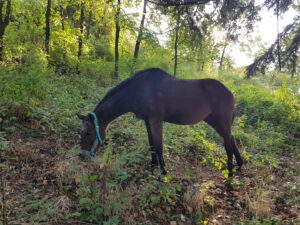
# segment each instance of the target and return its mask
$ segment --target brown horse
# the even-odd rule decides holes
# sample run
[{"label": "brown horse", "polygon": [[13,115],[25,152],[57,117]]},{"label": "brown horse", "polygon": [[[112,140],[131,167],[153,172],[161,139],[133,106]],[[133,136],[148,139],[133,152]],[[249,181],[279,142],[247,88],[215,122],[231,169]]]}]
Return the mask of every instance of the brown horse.
[{"label": "brown horse", "polygon": [[80,119],[84,122],[80,133],[81,139],[81,149],[94,153],[95,149],[100,145],[105,138],[105,132],[109,123],[123,114],[130,112],[134,113],[137,117],[143,119],[146,125],[152,158],[151,165],[151,171],[155,165],[159,165],[163,174],[166,174],[165,165],[163,157],[163,141],[162,136],[163,122],[186,125],[196,123],[203,120],[210,125],[222,136],[228,158],[228,165],[229,175],[232,176],[233,162],[233,155],[235,156],[238,168],[241,168],[243,161],[237,148],[233,137],[231,133],[231,127],[233,120],[235,107],[235,103],[233,95],[223,84],[216,80],[212,79],[205,79],[189,80],[175,79],[161,69],[152,68],[137,73],[133,76],[125,80],[109,91],[96,107],[93,112],[85,116],[78,115]]}]

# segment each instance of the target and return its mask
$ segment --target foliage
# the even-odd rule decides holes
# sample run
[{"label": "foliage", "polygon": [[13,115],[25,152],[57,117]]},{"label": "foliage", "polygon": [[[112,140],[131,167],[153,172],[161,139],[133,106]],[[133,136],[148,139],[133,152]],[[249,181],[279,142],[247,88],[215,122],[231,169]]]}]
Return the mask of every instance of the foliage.
[{"label": "foliage", "polygon": [[56,213],[57,212],[55,208],[52,204],[48,202],[44,202],[39,199],[34,199],[32,200],[28,200],[26,203],[25,208],[27,211],[28,215],[25,216],[28,217],[28,218],[30,222],[46,222],[48,221],[50,217],[54,216]]},{"label": "foliage", "polygon": [[[120,198],[113,202],[105,201],[105,197],[101,196],[100,192],[99,187],[94,187],[93,184],[98,179],[99,179],[97,175],[84,175],[82,179],[82,185],[78,192],[79,201],[80,209],[79,207],[80,213],[80,219],[87,222],[93,222],[99,224],[107,224],[105,225],[114,224],[119,224],[119,219],[117,215],[123,207],[122,201],[125,199]],[[101,202],[101,200],[104,201],[105,202]]]},{"label": "foliage", "polygon": [[1,84],[0,99],[1,108],[0,115],[4,118],[10,116],[14,116],[20,119],[23,119],[32,115],[33,111],[42,104],[42,101],[47,97],[48,93],[47,94],[45,79],[47,75],[43,61],[37,60],[39,61],[35,61],[29,62],[23,65],[17,65],[10,68],[0,68],[0,80]]},{"label": "foliage", "polygon": [[[10,209],[8,217],[15,223],[44,223],[143,224],[168,224],[172,221],[189,224],[214,224],[216,220],[229,219],[216,214],[230,212],[230,222],[242,224],[280,224],[286,218],[294,218],[293,210],[299,203],[299,186],[296,179],[299,175],[296,163],[300,156],[299,134],[300,130],[299,79],[286,72],[271,71],[263,78],[244,80],[245,71],[231,67],[231,59],[227,58],[222,71],[218,69],[222,49],[241,34],[238,28],[242,24],[253,25],[249,19],[257,19],[252,1],[221,1],[215,14],[210,14],[210,10],[202,5],[183,7],[180,16],[178,77],[184,79],[213,78],[222,81],[234,94],[237,105],[233,131],[239,149],[246,163],[245,174],[228,179],[227,162],[222,138],[210,127],[204,123],[188,126],[164,124],[164,154],[169,174],[157,182],[158,169],[152,175],[149,170],[150,155],[147,135],[144,122],[129,114],[115,120],[107,129],[107,144],[100,149],[95,160],[82,161],[76,157],[79,149],[77,137],[80,125],[75,113],[89,113],[115,83],[112,79],[114,67],[114,28],[115,2],[103,0],[69,1],[53,1],[51,13],[51,35],[49,56],[44,53],[44,16],[46,1],[17,1],[12,2],[13,15],[4,35],[4,60],[0,68],[0,138],[1,168],[7,168],[8,176],[4,190]],[[142,2],[123,0],[122,4],[120,44],[120,79],[128,78],[136,71],[151,67],[159,67],[172,74],[173,68],[174,27],[177,22],[174,17],[174,8],[155,7],[149,3],[149,13],[138,59],[133,61],[133,50],[137,33],[136,21],[140,14],[132,11]],[[160,32],[170,35],[163,42],[160,37],[150,26],[161,27],[166,16],[169,28]],[[80,33],[79,10],[83,3],[85,8],[84,33]],[[215,29],[219,29],[220,23],[227,26],[222,34],[226,40],[218,41],[214,34]],[[57,208],[56,195],[64,195],[67,207]],[[79,35],[83,40],[82,57],[77,56]],[[285,43],[294,46],[296,40],[291,38]],[[233,214],[238,210],[243,215],[238,219]],[[267,1],[271,9],[276,1]],[[288,215],[276,215],[271,213],[285,213],[290,210]],[[17,177],[25,172],[29,172],[22,179]],[[283,8],[291,6],[289,1]],[[263,185],[256,182],[259,177]]]}]

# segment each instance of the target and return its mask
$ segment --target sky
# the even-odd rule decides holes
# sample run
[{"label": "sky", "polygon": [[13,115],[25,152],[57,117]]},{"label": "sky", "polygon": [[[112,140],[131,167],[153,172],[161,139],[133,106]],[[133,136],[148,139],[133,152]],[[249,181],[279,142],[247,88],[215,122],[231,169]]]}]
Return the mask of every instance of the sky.
[{"label": "sky", "polygon": [[[260,37],[261,41],[260,45],[267,49],[276,39],[277,35],[277,20],[276,16],[273,10],[268,11],[267,9],[263,9],[260,13],[261,20],[257,22],[251,37]],[[227,54],[230,55],[233,60],[235,66],[239,67],[246,66],[250,64],[254,61],[254,55],[260,50],[255,42],[251,47],[251,55],[247,52],[243,51],[239,44],[232,45],[228,50]],[[285,26],[293,21],[293,18],[297,16],[297,14],[295,10],[291,8],[286,12],[279,18],[279,33],[285,28]],[[165,44],[169,36],[165,35],[157,35],[157,37],[162,44]],[[163,31],[168,29],[168,25],[167,22],[162,21],[160,29]],[[139,8],[133,9],[125,10],[131,13],[135,12],[139,13],[142,9],[142,3]],[[155,32],[159,32],[159,29],[150,25],[150,24],[146,22],[146,28],[148,25],[148,29],[154,30]],[[257,0],[256,4],[261,4],[265,0]],[[140,18],[137,18],[137,24],[141,23],[140,22]],[[248,40],[245,39],[241,41],[247,42]]]},{"label": "sky", "polygon": [[[252,35],[257,36],[261,38],[263,46],[267,48],[276,40],[277,34],[277,19],[273,12],[273,10],[269,11],[265,9],[260,12],[261,20],[257,24]],[[254,61],[254,57],[249,55],[245,52],[242,51],[240,47],[231,46],[229,54],[233,58],[235,66],[246,66],[250,64]],[[283,31],[284,27],[293,21],[293,18],[298,15],[295,10],[291,9],[279,18],[279,32]],[[260,49],[250,49],[255,53]]]}]

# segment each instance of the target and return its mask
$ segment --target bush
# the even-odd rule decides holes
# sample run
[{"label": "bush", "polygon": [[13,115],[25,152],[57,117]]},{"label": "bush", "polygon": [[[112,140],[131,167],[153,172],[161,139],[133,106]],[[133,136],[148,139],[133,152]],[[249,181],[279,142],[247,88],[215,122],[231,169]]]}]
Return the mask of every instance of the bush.
[{"label": "bush", "polygon": [[32,61],[24,64],[17,65],[10,67],[2,67],[0,71],[0,117],[5,118],[11,117],[15,117],[20,120],[30,117],[37,107],[41,106],[43,101],[47,97],[48,93],[46,86],[46,79],[49,75],[44,62],[40,61]]}]

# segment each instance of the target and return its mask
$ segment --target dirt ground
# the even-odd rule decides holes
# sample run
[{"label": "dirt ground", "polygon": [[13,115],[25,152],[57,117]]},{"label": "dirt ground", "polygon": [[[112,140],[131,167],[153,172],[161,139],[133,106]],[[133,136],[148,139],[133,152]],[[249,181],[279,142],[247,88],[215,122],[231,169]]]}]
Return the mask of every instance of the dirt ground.
[{"label": "dirt ground", "polygon": [[[179,182],[182,188],[174,205],[166,203],[157,204],[146,210],[140,210],[139,198],[142,193],[138,192],[145,186],[145,182],[153,182],[158,188],[162,185],[154,177],[143,180],[136,180],[130,184],[130,188],[123,187],[123,192],[129,195],[126,206],[120,213],[121,224],[142,224],[146,221],[156,224],[232,224],[256,217],[274,219],[278,220],[282,224],[296,224],[300,214],[299,197],[299,187],[300,179],[299,175],[300,167],[299,159],[286,155],[281,157],[278,168],[272,168],[267,165],[263,168],[254,166],[249,163],[245,165],[242,173],[236,174],[234,178],[229,181],[223,178],[220,172],[201,163],[190,156],[179,156],[169,152],[166,156],[166,162],[170,178],[169,185]],[[79,202],[76,191],[81,182],[82,174],[90,172],[94,173],[100,170],[98,161],[91,163],[81,161],[71,149],[78,143],[76,139],[65,137],[43,135],[35,137],[27,131],[13,133],[10,138],[11,146],[10,151],[4,151],[1,156],[4,166],[1,175],[4,179],[5,214],[9,224],[32,224],[30,217],[36,215],[39,210],[39,206],[34,207],[34,203],[39,202],[47,206],[47,202],[51,202],[56,211],[55,215],[40,224],[91,224],[83,222],[66,219],[68,214],[77,213]],[[197,222],[197,212],[205,212],[205,215],[198,215],[198,219],[202,216],[201,222]],[[43,217],[43,210],[38,216]],[[148,210],[152,212],[148,214],[144,214]]]}]

